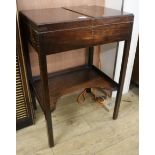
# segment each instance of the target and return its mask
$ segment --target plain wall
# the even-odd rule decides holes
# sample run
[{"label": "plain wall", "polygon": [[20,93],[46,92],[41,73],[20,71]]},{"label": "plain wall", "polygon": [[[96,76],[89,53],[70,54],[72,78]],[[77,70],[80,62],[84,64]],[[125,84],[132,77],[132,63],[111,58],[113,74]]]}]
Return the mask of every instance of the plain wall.
[{"label": "plain wall", "polygon": [[[135,56],[136,49],[137,45],[139,30],[139,12],[138,8],[139,2],[138,0],[124,0],[124,11],[128,12],[133,13],[135,17],[134,19],[134,23],[132,37],[130,49],[128,63],[126,74],[124,86],[123,93],[127,93],[129,90],[129,89],[131,78],[133,67]],[[120,73],[121,65],[122,56],[123,52],[124,42],[120,42],[119,45],[118,49],[118,53],[116,62],[116,66],[114,78],[115,81],[118,82]],[[122,0],[106,0],[105,2],[105,6],[111,8],[121,10],[122,4]],[[109,56],[103,55],[107,57]]]},{"label": "plain wall", "polygon": [[[101,56],[100,54],[101,59],[100,57],[102,64],[102,68],[101,66],[102,71],[104,71],[107,75],[113,79],[114,79],[115,75],[115,69],[116,55],[117,47],[117,43],[115,42],[116,43],[105,44],[107,45],[102,45]],[[121,10],[122,4],[122,0],[105,0],[105,7],[111,8],[114,9]]]}]

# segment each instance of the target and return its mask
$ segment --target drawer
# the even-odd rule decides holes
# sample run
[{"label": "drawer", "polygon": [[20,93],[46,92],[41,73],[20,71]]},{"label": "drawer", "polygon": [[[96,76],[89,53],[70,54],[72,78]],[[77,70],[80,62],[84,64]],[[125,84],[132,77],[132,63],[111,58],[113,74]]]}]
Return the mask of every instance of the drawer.
[{"label": "drawer", "polygon": [[99,44],[112,42],[124,40],[129,38],[127,37],[130,37],[132,31],[132,27],[133,23],[131,22],[129,23],[124,23],[116,24],[112,24],[96,26],[93,28],[94,42],[95,44]]},{"label": "drawer", "polygon": [[92,44],[93,42],[92,29],[91,27],[87,27],[85,28],[81,28],[71,29],[60,31],[54,31],[43,33],[41,34],[42,42],[42,49],[47,53],[45,54],[49,54],[56,53],[66,51],[81,48],[83,48]]}]

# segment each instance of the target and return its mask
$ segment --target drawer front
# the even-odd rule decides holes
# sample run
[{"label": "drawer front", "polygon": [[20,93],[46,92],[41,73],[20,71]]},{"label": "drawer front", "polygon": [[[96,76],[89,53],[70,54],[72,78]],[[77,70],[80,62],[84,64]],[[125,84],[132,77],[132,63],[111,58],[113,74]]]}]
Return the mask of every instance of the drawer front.
[{"label": "drawer front", "polygon": [[46,54],[49,54],[61,52],[71,50],[85,47],[91,45],[93,43],[92,28],[90,27],[88,28],[84,28],[72,29],[60,31],[55,31],[51,32],[43,33],[41,37],[42,41],[42,45],[41,46],[42,50],[46,52]]},{"label": "drawer front", "polygon": [[107,25],[97,26],[93,28],[94,39],[94,43],[97,44],[109,43],[112,42],[124,40],[129,38],[127,37],[130,37],[132,31],[132,27],[133,23],[132,22],[130,23],[125,23],[117,24],[113,24]]}]

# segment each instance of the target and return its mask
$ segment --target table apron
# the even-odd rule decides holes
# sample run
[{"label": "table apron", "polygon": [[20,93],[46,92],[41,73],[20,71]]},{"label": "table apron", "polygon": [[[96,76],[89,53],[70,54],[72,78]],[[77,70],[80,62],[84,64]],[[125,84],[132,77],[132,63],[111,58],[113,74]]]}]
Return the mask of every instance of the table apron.
[{"label": "table apron", "polygon": [[93,28],[93,42],[95,45],[100,44],[104,43],[103,44],[112,42],[124,40],[128,39],[131,35],[132,29],[132,24],[134,23],[130,22],[132,23],[125,23],[115,24],[105,25],[97,26]]},{"label": "table apron", "polygon": [[100,44],[104,44],[117,41],[125,40],[129,37],[130,37],[132,30],[132,22],[128,22],[130,23],[125,23],[113,24],[103,25],[88,27],[78,28],[74,29],[70,29],[59,31],[53,31],[41,33],[37,33],[36,31],[31,28],[29,28],[29,40],[32,45],[37,51],[43,51],[47,55],[62,52],[71,50],[75,49],[84,48],[90,46],[98,45]]}]

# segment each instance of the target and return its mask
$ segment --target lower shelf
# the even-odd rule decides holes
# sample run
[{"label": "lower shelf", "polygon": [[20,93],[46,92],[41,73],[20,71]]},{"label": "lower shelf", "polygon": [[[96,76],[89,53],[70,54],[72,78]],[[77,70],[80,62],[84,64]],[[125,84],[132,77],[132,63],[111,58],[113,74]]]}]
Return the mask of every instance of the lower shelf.
[{"label": "lower shelf", "polygon": [[[111,91],[117,90],[118,86],[118,84],[111,79],[106,75],[94,66],[91,67],[91,68],[87,66],[81,66],[83,67],[79,67],[72,69],[68,69],[70,70],[63,71],[49,75],[48,81],[49,87],[50,100],[51,110],[53,109],[53,105],[56,105],[57,100],[63,95],[82,89],[87,88],[103,88],[109,90],[113,90]],[[39,102],[42,102],[42,91],[41,80],[35,80],[34,84],[33,84],[36,94],[36,95],[38,98]]]}]

